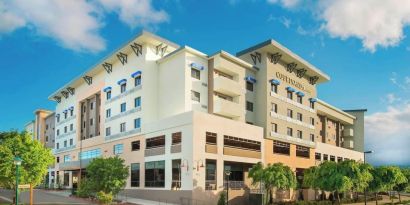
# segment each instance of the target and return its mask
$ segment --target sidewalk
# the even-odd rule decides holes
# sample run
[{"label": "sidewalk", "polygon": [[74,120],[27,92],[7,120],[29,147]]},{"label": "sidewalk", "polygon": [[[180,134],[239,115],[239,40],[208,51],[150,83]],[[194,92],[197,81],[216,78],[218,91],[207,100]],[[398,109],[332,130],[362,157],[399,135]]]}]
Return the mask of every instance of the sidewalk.
[{"label": "sidewalk", "polygon": [[125,202],[141,205],[177,205],[179,204],[168,203],[165,201],[154,201],[141,199],[129,197],[128,196],[118,195],[117,199],[121,200]]},{"label": "sidewalk", "polygon": [[[390,203],[391,201],[389,197],[384,195],[383,196],[382,195],[383,199],[384,200],[379,200],[378,203],[380,205],[382,205],[386,203]],[[410,200],[410,196],[403,196],[402,194],[401,199],[403,201]],[[374,201],[369,201],[371,202],[367,202],[367,205],[376,205],[376,202]],[[348,205],[364,205],[364,201],[363,203],[359,203],[347,204]],[[394,203],[399,202],[399,199],[394,199]],[[397,194],[396,197],[398,197]]]}]

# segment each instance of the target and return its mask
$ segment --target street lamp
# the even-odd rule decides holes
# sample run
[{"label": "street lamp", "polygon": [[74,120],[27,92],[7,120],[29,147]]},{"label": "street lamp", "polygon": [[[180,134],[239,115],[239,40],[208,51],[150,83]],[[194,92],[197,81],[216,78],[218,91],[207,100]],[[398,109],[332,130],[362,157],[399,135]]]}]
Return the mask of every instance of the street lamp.
[{"label": "street lamp", "polygon": [[[366,162],[366,154],[370,154],[374,152],[375,151],[370,150],[369,151],[365,151],[364,154],[364,165]],[[365,205],[367,205],[367,188],[365,188],[364,193],[365,201]]]},{"label": "street lamp", "polygon": [[14,163],[16,166],[16,183],[15,187],[16,191],[15,200],[15,205],[18,205],[18,193],[19,177],[19,168],[22,162],[22,159],[20,157],[16,156],[14,159]]},{"label": "street lamp", "polygon": [[225,204],[229,205],[229,177],[231,173],[231,171],[229,170],[225,170],[225,174],[227,177],[227,197],[226,195],[227,199],[227,203]]}]

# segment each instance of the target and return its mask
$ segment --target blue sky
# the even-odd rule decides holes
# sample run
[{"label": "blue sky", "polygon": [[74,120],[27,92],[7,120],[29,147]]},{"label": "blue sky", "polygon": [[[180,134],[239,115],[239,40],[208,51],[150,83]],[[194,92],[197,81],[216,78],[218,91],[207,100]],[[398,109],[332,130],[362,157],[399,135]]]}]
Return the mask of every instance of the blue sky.
[{"label": "blue sky", "polygon": [[222,49],[234,54],[238,51],[270,38],[274,39],[304,58],[331,76],[331,81],[318,86],[320,98],[336,106],[344,109],[367,108],[366,126],[367,148],[376,150],[370,160],[376,164],[392,163],[410,166],[410,152],[407,148],[410,144],[410,104],[409,100],[410,84],[410,40],[406,37],[410,32],[410,2],[373,0],[356,1],[352,0],[317,1],[287,0],[216,0],[204,1],[182,0],[178,1],[164,0],[104,0],[70,1],[41,0],[31,1],[17,0],[12,2],[0,0],[0,69],[2,78],[0,84],[3,92],[0,104],[0,130],[19,129],[33,117],[33,111],[38,108],[54,109],[55,103],[46,99],[50,94],[136,34],[143,28],[151,31],[181,45],[187,45],[209,54]]}]

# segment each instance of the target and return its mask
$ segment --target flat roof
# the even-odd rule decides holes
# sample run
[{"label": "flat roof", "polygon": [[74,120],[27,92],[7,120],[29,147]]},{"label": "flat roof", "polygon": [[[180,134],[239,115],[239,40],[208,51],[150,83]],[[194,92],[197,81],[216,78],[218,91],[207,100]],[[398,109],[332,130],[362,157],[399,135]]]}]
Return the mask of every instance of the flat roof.
[{"label": "flat roof", "polygon": [[75,85],[84,76],[92,74],[92,73],[97,71],[98,69],[102,69],[101,63],[103,65],[104,61],[108,61],[112,58],[116,56],[114,55],[127,47],[127,46],[135,41],[139,40],[146,41],[151,40],[164,43],[173,48],[176,49],[180,47],[179,45],[166,39],[145,30],[141,30],[139,33],[110,53],[106,56],[104,57],[95,64],[87,69],[82,73],[61,87],[51,94],[48,98],[49,100],[53,100],[54,95],[55,96],[60,96],[60,92],[64,90],[68,87],[75,87],[72,85]]},{"label": "flat roof", "polygon": [[330,77],[325,73],[299,56],[287,48],[276,41],[272,39],[269,39],[253,46],[238,52],[237,52],[236,56],[241,56],[255,50],[263,50],[270,51],[275,50],[272,52],[282,52],[286,55],[281,57],[281,59],[285,59],[289,61],[296,61],[297,64],[305,66],[308,69],[307,74],[311,76],[318,76],[319,78],[318,82],[325,82],[330,80]]}]

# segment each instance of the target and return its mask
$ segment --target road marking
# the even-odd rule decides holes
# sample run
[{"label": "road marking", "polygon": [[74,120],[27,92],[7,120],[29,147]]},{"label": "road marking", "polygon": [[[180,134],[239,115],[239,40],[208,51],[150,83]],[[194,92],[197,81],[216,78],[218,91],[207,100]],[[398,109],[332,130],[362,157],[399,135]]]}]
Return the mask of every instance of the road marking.
[{"label": "road marking", "polygon": [[8,202],[12,202],[12,200],[8,198],[1,196],[0,195],[0,199],[2,199]]}]

